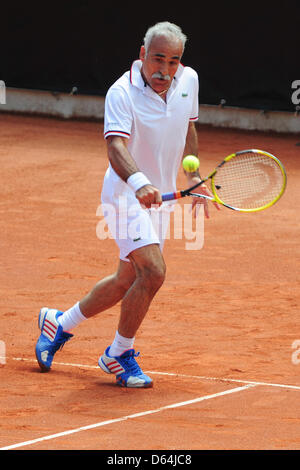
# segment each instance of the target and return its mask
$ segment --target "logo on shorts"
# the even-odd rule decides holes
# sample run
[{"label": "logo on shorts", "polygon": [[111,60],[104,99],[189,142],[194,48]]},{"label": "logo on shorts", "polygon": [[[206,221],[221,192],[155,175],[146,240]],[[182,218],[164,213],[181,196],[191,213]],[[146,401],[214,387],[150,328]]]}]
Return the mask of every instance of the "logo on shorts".
[{"label": "logo on shorts", "polygon": [[188,93],[182,93],[182,97],[187,97],[188,95]]},{"label": "logo on shorts", "polygon": [[139,237],[132,240],[135,242],[136,242],[142,239],[140,238],[142,237]]}]

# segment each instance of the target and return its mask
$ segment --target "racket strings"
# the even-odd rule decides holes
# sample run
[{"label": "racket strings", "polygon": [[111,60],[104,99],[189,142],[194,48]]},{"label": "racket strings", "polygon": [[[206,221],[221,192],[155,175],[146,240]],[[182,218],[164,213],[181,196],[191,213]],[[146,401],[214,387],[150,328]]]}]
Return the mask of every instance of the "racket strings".
[{"label": "racket strings", "polygon": [[284,177],[280,167],[276,161],[266,155],[252,152],[238,155],[227,162],[220,168],[214,178],[214,184],[218,197],[226,204],[233,207],[243,209],[253,209],[264,206],[268,204],[278,197],[284,185]]}]

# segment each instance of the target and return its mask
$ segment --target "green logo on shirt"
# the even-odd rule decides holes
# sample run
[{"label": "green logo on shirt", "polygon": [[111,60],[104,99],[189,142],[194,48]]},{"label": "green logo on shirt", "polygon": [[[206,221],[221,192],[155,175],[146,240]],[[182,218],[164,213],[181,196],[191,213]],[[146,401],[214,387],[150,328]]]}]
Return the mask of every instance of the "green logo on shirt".
[{"label": "green logo on shirt", "polygon": [[182,93],[182,97],[187,97],[188,95],[188,93]]}]

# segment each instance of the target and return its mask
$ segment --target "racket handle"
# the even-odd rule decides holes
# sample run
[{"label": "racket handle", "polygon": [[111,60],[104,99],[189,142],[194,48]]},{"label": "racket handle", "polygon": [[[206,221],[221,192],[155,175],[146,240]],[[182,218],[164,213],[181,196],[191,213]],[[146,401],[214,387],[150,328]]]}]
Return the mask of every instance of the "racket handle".
[{"label": "racket handle", "polygon": [[162,201],[166,201],[182,198],[181,191],[175,191],[177,192],[173,192],[162,194]]}]

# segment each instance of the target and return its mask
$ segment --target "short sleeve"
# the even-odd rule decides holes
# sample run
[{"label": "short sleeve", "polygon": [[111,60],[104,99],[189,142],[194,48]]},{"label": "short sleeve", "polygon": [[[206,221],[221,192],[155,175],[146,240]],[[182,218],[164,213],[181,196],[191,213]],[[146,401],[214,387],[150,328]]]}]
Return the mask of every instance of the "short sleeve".
[{"label": "short sleeve", "polygon": [[190,121],[196,121],[198,120],[199,110],[199,82],[198,75],[193,69],[193,76],[192,74],[193,84],[193,91],[194,91],[193,96],[192,111],[191,109]]},{"label": "short sleeve", "polygon": [[127,138],[129,138],[131,134],[132,122],[132,113],[129,99],[125,91],[122,87],[111,87],[108,92],[105,99],[104,128],[104,137],[106,138],[112,135],[118,135]]}]

